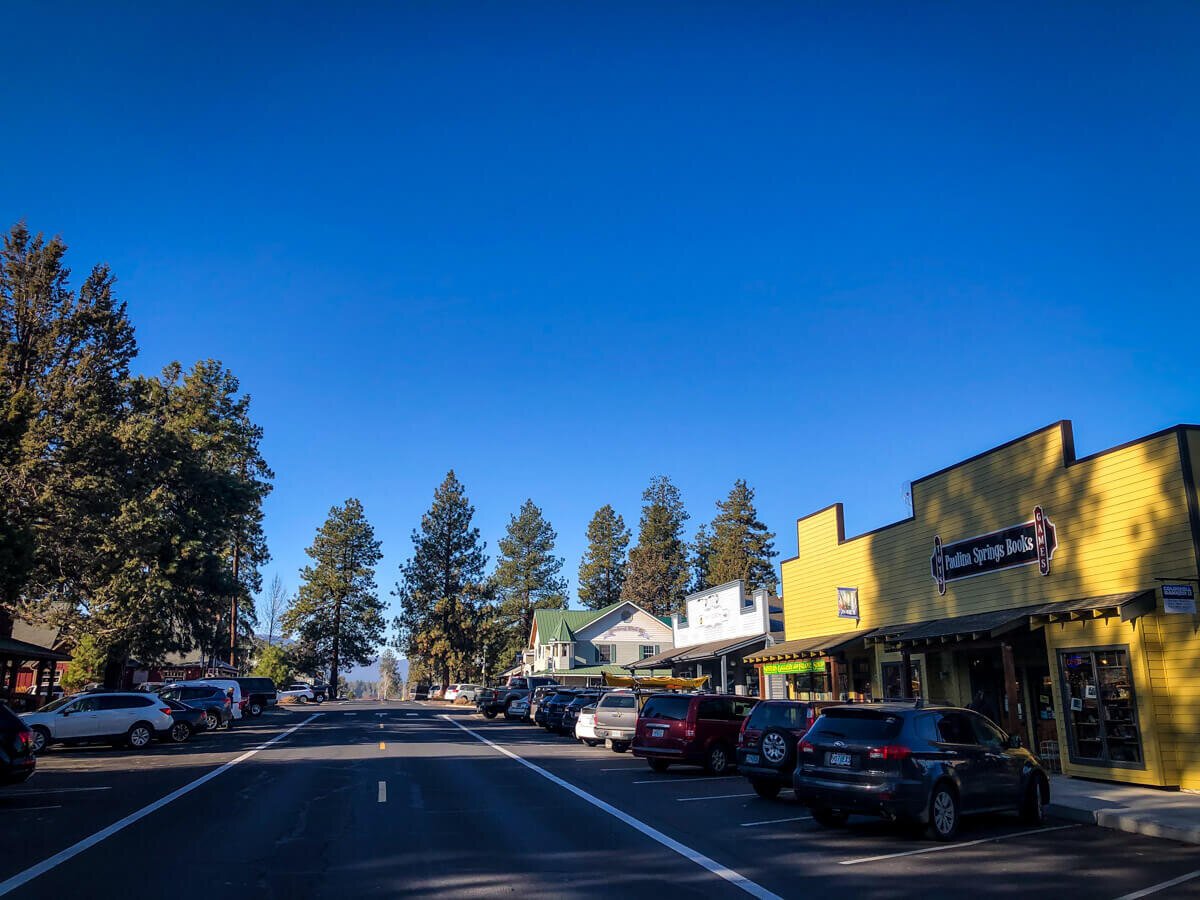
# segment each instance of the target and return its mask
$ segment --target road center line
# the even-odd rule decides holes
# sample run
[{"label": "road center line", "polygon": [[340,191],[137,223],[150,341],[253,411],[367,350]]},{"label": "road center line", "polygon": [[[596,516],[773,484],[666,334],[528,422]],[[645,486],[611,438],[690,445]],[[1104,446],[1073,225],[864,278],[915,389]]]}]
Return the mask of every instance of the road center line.
[{"label": "road center line", "polygon": [[700,797],[676,798],[676,802],[691,802],[713,800],[752,797],[757,795],[752,792],[750,793],[745,793],[725,795],[706,796]]},{"label": "road center line", "polygon": [[623,822],[651,839],[670,849],[749,894],[762,900],[782,900],[778,896],[755,882],[670,837],[654,828],[516,754],[447,716],[442,717],[480,741],[583,800]]},{"label": "road center line", "polygon": [[732,775],[730,776],[717,776],[675,779],[662,777],[651,779],[633,781],[632,784],[675,784],[693,782],[710,782],[721,780],[744,777],[739,775]]},{"label": "road center line", "polygon": [[213,779],[275,743],[288,737],[300,728],[319,717],[321,713],[316,713],[262,745],[246,752],[154,802],[126,816],[114,823],[0,883],[0,897],[8,894],[152,813]]},{"label": "road center line", "polygon": [[913,850],[869,857],[840,861],[839,865],[846,866],[887,860],[916,855],[958,849],[992,842],[996,842],[1036,834],[1041,834],[1078,827],[1078,824],[1072,824],[1024,831],[993,837],[970,841],[945,844]]},{"label": "road center line", "polygon": [[1196,870],[1165,882],[1160,883],[1141,890],[1124,895],[1116,900],[1136,900],[1162,891],[1200,877],[1200,870]]},{"label": "road center line", "polygon": [[387,786],[386,781],[378,781],[378,797],[377,802],[384,803],[387,801]]},{"label": "road center line", "polygon": [[782,823],[805,820],[809,820],[813,817],[809,815],[800,816],[750,822],[744,823],[740,823],[740,827],[748,827]]}]

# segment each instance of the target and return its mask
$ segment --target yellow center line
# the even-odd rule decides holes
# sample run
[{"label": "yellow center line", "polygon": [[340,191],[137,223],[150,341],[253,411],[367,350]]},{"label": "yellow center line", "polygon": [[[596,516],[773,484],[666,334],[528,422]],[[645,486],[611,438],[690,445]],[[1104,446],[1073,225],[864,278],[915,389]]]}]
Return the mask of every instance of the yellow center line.
[{"label": "yellow center line", "polygon": [[382,750],[386,750],[386,742],[380,740],[379,745],[379,749]]}]

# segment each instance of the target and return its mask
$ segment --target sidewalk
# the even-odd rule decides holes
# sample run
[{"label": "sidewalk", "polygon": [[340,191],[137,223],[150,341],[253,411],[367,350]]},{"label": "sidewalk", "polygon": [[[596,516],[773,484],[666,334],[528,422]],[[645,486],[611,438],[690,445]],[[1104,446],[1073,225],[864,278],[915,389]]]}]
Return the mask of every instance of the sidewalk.
[{"label": "sidewalk", "polygon": [[1200,845],[1200,794],[1084,780],[1060,775],[1051,775],[1051,802],[1046,809],[1048,814],[1067,820],[1160,838]]}]

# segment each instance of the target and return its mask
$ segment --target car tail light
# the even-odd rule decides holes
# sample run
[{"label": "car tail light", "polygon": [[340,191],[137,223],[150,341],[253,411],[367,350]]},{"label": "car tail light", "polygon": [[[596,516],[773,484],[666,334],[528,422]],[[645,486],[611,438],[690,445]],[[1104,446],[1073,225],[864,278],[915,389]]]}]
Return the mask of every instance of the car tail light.
[{"label": "car tail light", "polygon": [[798,745],[798,751],[802,754],[813,754],[815,751],[815,745],[808,740],[802,739]]},{"label": "car tail light", "polygon": [[878,760],[902,760],[910,757],[912,753],[911,749],[905,746],[895,745],[886,745],[888,746],[869,748],[867,755],[869,759]]},{"label": "car tail light", "polygon": [[247,699],[243,699],[239,701],[238,706],[240,710],[245,710],[247,703]]},{"label": "car tail light", "polygon": [[687,722],[685,725],[685,738],[690,739],[694,739],[696,734],[695,724],[692,722]]},{"label": "car tail light", "polygon": [[224,701],[224,705],[227,707],[231,707],[232,705],[232,701],[231,699],[227,697]]},{"label": "car tail light", "polygon": [[747,733],[747,726],[749,721],[749,717],[746,717],[742,722],[740,727],[737,740],[737,745],[739,748],[744,746],[746,731]]},{"label": "car tail light", "polygon": [[33,735],[31,731],[25,730],[18,733],[16,737],[20,747],[27,751],[31,750],[33,741]]}]

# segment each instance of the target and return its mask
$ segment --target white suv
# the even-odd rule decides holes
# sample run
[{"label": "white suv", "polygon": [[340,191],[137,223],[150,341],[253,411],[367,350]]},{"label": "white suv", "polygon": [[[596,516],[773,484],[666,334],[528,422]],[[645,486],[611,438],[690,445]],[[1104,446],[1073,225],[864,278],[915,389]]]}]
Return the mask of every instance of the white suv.
[{"label": "white suv", "polygon": [[109,742],[140,750],[146,748],[155,737],[168,734],[173,722],[170,707],[156,695],[143,692],[97,692],[66,697],[50,704],[37,712],[24,714],[21,718],[32,732],[32,751],[37,754],[53,743]]}]

